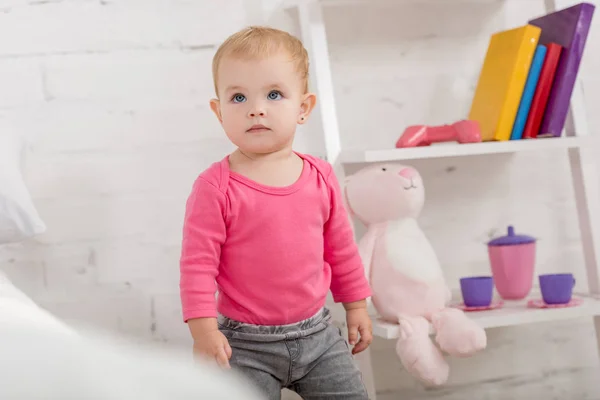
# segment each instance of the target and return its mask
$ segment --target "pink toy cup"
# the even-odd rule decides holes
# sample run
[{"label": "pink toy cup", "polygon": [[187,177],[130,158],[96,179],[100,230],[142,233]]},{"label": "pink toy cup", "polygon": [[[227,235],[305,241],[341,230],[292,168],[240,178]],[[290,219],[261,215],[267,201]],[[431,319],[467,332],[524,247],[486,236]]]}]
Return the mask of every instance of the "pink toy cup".
[{"label": "pink toy cup", "polygon": [[495,285],[498,294],[505,300],[516,300],[525,298],[529,293],[532,287],[534,277],[535,255],[535,239],[529,236],[523,235],[515,235],[514,228],[510,225],[508,228],[508,235],[494,239],[488,243],[488,253]]}]

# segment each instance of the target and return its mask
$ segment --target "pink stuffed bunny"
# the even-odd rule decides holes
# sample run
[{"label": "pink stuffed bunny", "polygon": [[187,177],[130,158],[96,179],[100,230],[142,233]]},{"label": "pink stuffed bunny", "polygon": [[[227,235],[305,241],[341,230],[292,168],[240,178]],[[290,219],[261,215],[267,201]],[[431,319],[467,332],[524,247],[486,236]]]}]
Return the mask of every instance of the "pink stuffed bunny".
[{"label": "pink stuffed bunny", "polygon": [[[454,356],[467,357],[485,348],[487,341],[485,331],[458,309],[448,307],[450,292],[447,286],[436,253],[416,221],[424,204],[424,190],[422,178],[415,169],[399,164],[386,164],[366,167],[346,179],[344,189],[349,213],[355,216],[367,227],[367,231],[359,242],[359,249],[373,293],[371,300],[381,317],[390,322],[399,323],[400,335],[396,348],[400,360],[409,373],[429,385],[440,385],[446,382],[450,370],[443,356],[442,351]],[[431,323],[433,327],[438,348],[429,337]]]}]

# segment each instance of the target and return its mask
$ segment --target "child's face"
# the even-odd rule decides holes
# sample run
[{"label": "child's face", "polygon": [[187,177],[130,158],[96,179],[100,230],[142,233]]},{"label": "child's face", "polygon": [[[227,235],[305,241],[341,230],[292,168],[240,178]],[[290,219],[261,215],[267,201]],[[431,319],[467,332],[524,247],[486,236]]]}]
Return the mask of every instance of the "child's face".
[{"label": "child's face", "polygon": [[222,59],[219,67],[217,84],[220,98],[211,100],[211,107],[217,116],[230,140],[243,151],[255,154],[265,154],[284,149],[292,145],[297,124],[302,124],[306,121],[316,101],[314,94],[305,94],[302,80],[294,63],[290,61],[286,53],[281,52],[268,58],[257,60],[228,57]]}]

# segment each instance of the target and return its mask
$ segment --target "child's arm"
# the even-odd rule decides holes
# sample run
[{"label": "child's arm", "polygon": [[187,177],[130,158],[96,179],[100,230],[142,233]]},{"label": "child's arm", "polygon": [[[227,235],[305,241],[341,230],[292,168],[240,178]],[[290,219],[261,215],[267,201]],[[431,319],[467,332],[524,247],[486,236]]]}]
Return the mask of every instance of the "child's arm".
[{"label": "child's arm", "polygon": [[187,323],[194,341],[194,351],[199,354],[215,358],[220,365],[228,368],[228,360],[231,355],[231,349],[226,339],[218,329],[216,305],[216,285],[215,280],[218,274],[221,247],[225,240],[225,216],[226,206],[225,195],[212,184],[200,176],[196,181],[187,202],[184,222],[182,248],[180,264],[180,293],[184,319]]},{"label": "child's arm", "polygon": [[346,311],[346,320],[348,331],[348,342],[354,346],[351,353],[356,354],[366,350],[372,341],[372,324],[367,309],[367,303],[365,299],[371,296],[371,291],[357,244],[354,238],[353,230],[344,205],[342,191],[336,177],[332,171],[329,176],[328,181],[330,189],[330,215],[324,229],[325,255],[325,260],[330,264],[332,273],[331,289],[335,302],[342,302]]},{"label": "child's arm", "polygon": [[332,274],[331,291],[336,302],[351,303],[366,299],[371,295],[370,287],[365,275],[365,271],[347,212],[345,208],[339,183],[332,169],[327,178],[330,195],[330,215],[324,230],[324,252],[325,260],[331,266]]},{"label": "child's arm", "polygon": [[215,186],[200,176],[194,184],[192,191],[187,201],[183,229],[182,247],[180,262],[180,291],[183,313],[183,317],[186,322],[192,318],[210,317],[217,318],[215,293],[217,289],[215,280],[217,276],[220,261],[221,247],[225,241],[226,230],[225,223],[226,200],[224,194]]}]

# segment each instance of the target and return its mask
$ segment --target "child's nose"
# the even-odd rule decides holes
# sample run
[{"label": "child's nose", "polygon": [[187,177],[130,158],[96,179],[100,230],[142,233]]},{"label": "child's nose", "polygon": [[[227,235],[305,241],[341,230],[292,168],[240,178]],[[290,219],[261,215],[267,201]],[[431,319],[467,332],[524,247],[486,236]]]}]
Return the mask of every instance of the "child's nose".
[{"label": "child's nose", "polygon": [[265,116],[265,112],[260,110],[255,110],[257,111],[251,111],[249,114],[250,117],[255,117],[259,116],[263,117]]},{"label": "child's nose", "polygon": [[259,101],[258,101],[251,105],[248,115],[251,118],[261,117],[265,117],[266,113],[266,110],[263,103]]}]

